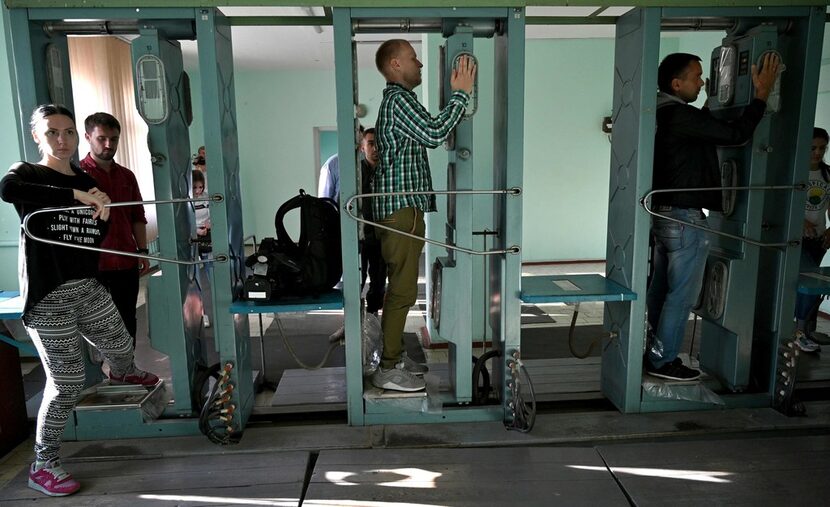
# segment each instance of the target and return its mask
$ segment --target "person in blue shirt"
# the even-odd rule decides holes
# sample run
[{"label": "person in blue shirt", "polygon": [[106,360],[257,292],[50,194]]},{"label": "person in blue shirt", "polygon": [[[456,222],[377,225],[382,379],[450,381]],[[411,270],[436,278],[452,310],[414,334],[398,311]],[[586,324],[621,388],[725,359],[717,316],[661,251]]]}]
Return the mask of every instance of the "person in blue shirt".
[{"label": "person in blue shirt", "polygon": [[[318,185],[317,197],[322,198],[329,198],[340,204],[340,181],[339,154],[334,154],[325,161],[320,170]],[[358,129],[358,137],[356,149],[360,147],[362,136],[365,128],[361,125]]]}]

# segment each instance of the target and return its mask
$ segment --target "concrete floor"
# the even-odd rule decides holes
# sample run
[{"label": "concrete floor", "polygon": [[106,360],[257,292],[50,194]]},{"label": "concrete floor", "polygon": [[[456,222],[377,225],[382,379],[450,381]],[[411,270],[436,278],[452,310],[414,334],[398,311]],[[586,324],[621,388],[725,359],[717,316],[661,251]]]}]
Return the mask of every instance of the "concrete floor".
[{"label": "concrete floor", "polygon": [[830,402],[808,402],[808,416],[790,419],[770,409],[738,409],[710,412],[684,412],[624,415],[614,411],[541,413],[531,434],[508,432],[500,423],[476,423],[358,427],[318,421],[248,426],[239,445],[219,447],[200,436],[133,440],[105,440],[65,443],[63,463],[83,485],[79,494],[64,498],[48,498],[26,487],[26,471],[31,459],[31,441],[22,444],[0,462],[0,502],[4,505],[160,505],[266,505],[341,506],[584,505],[729,505],[825,505],[830,495],[830,482],[821,479],[830,473]]},{"label": "concrete floor", "polygon": [[[0,460],[0,504],[6,506],[48,502],[52,505],[274,505],[332,506],[605,505],[826,505],[830,494],[830,482],[822,480],[830,470],[830,401],[808,401],[806,417],[789,418],[769,408],[638,414],[622,414],[604,404],[543,406],[532,433],[510,432],[500,423],[471,423],[349,427],[343,414],[286,417],[267,422],[251,421],[238,445],[216,447],[203,436],[66,442],[61,453],[65,467],[83,484],[79,494],[65,498],[48,498],[26,487],[27,469],[31,461],[33,437]],[[573,309],[565,304],[544,308],[556,320],[544,326],[568,326]],[[582,305],[579,325],[601,324],[603,309]],[[599,263],[552,268],[582,273],[603,272]],[[413,311],[406,328],[415,333],[423,324],[423,315]],[[429,362],[445,362],[444,349],[427,350]],[[342,316],[328,314],[324,325],[336,329]],[[268,405],[273,392],[265,391],[257,398],[257,406]],[[551,273],[551,267],[527,267],[527,274]],[[830,322],[821,320],[819,330],[827,332]],[[160,363],[164,360],[151,354],[146,358]],[[256,334],[258,320],[252,320],[251,331]],[[266,315],[265,328],[272,322]]]}]

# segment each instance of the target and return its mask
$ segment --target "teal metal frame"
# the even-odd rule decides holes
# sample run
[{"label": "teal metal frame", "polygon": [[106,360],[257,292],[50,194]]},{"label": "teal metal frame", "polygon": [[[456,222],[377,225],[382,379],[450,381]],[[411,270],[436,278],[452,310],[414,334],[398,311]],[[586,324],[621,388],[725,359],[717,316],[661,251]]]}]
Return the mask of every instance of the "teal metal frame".
[{"label": "teal metal frame", "polygon": [[[161,265],[161,275],[149,277],[147,288],[148,333],[153,348],[167,355],[170,359],[174,405],[167,410],[173,415],[190,415],[192,408],[190,397],[190,383],[196,374],[197,360],[202,356],[198,332],[191,315],[169,309],[183,307],[189,297],[198,297],[194,267]],[[168,119],[159,125],[148,125],[148,146],[154,161],[154,188],[157,196],[163,199],[185,198],[189,195],[190,167],[188,122],[184,108],[172,106]],[[184,70],[180,46],[177,41],[170,41],[157,27],[141,28],[139,37],[133,40],[131,46],[133,67],[141,56],[150,55],[157,57],[163,62],[166,74],[169,103],[181,105],[187,92],[182,86]],[[158,208],[157,215],[159,234],[159,251],[163,257],[182,259],[192,258],[194,251],[189,239],[193,224],[189,203]],[[140,85],[137,81],[135,87],[137,100]]]},{"label": "teal metal frame", "polygon": [[[215,310],[214,343],[222,364],[233,363],[231,403],[236,406],[233,430],[241,433],[252,411],[254,394],[250,361],[248,317],[229,312],[234,296],[240,292],[245,272],[231,33],[229,21],[215,8],[99,8],[11,9],[9,15],[21,139],[27,158],[35,159],[38,151],[28,135],[28,114],[37,104],[53,101],[46,86],[45,45],[55,43],[61,52],[66,105],[72,106],[66,34],[45,35],[43,23],[79,20],[136,20],[141,32],[132,45],[134,61],[146,53],[159,57],[165,64],[171,112],[165,123],[149,126],[149,149],[153,155],[155,192],[158,199],[185,198],[190,194],[190,160],[188,130],[187,81],[177,38],[197,39],[202,89],[205,144],[211,147],[211,192],[225,198],[211,206],[213,256],[225,255],[230,261],[215,263],[211,280],[212,305]],[[200,316],[193,298],[199,298],[195,268],[162,263],[160,273],[151,277],[148,284],[149,329],[152,346],[169,356],[173,378],[173,400],[159,421],[144,422],[139,413],[105,410],[80,410],[65,432],[68,439],[88,439],[197,434],[199,430],[190,387],[199,366],[205,366],[204,351],[207,345],[199,338]],[[197,255],[191,240],[193,213],[189,203],[158,208],[160,254],[164,257],[191,259]]]},{"label": "teal metal frame", "polygon": [[[659,50],[660,9],[636,9],[621,17],[616,28],[614,87],[613,92],[613,118],[615,130],[612,138],[606,264],[606,277],[639,295],[645,295],[647,274],[649,216],[637,208],[636,202],[651,186],[656,96],[655,88]],[[603,345],[601,383],[601,392],[623,412],[639,412],[640,406],[644,327],[646,308],[645,296],[632,301],[605,303],[604,328],[616,336]]]},{"label": "teal metal frame", "polygon": [[[316,0],[4,0],[7,8],[38,7],[42,8],[49,7],[137,7],[141,8],[160,7],[210,7],[233,6],[318,6],[322,4],[333,7],[378,7],[377,0],[327,0],[323,2]],[[530,6],[617,6],[633,6],[654,7],[679,5],[697,7],[707,7],[713,4],[712,0],[532,0],[385,0],[383,8],[425,7],[434,8],[500,7],[522,8]],[[826,5],[820,0],[727,0],[721,3],[736,6],[753,7],[772,5]]]},{"label": "teal metal frame", "polygon": [[[250,353],[250,332],[248,316],[231,314],[227,309],[240,297],[246,274],[239,153],[234,80],[233,54],[231,29],[228,19],[215,8],[195,9],[196,27],[202,89],[205,145],[210,147],[211,172],[217,168],[222,177],[211,179],[210,193],[220,192],[225,198],[222,206],[211,207],[211,217],[213,244],[213,255],[224,254],[230,259],[228,263],[215,264],[211,281],[213,305],[215,311],[214,338],[221,364],[232,363],[231,381],[235,387],[231,400],[239,412],[239,419],[233,422],[236,432],[244,429],[254,404],[254,391]],[[217,242],[216,238],[227,238],[227,242]]]},{"label": "teal metal frame", "polygon": [[[437,393],[438,403],[427,402],[421,397],[396,397],[364,398],[360,322],[359,258],[357,252],[357,223],[341,212],[344,273],[344,295],[348,416],[351,425],[421,422],[479,421],[512,421],[510,385],[516,373],[507,367],[519,353],[520,291],[521,259],[520,253],[485,258],[491,291],[479,300],[473,292],[473,263],[471,254],[455,252],[439,259],[445,278],[444,289],[448,293],[440,300],[445,313],[438,333],[451,344],[450,364],[451,392]],[[339,143],[339,154],[353,153],[355,145],[355,115],[356,91],[353,28],[355,21],[400,19],[442,21],[450,25],[446,46],[447,67],[459,51],[472,52],[473,32],[455,20],[470,20],[470,25],[482,20],[499,20],[505,32],[495,35],[495,105],[494,170],[488,179],[493,189],[522,187],[524,56],[524,10],[517,9],[334,9],[333,14]],[[473,247],[473,228],[476,220],[500,232],[491,248],[498,249],[521,244],[521,198],[510,195],[494,196],[490,208],[474,210],[472,196],[451,196],[456,212],[447,224],[433,224],[428,214],[428,232],[437,230],[441,239],[466,248]],[[494,346],[502,353],[501,359],[493,361],[493,383],[502,405],[467,407],[472,397],[472,344],[476,333],[474,319],[485,315]],[[456,128],[454,149],[449,151],[449,162],[455,169],[448,171],[448,190],[469,190],[473,188],[476,171],[472,137],[472,120],[467,119]],[[357,193],[356,157],[340,156],[342,202]]]},{"label": "teal metal frame", "polygon": [[[661,20],[676,18],[728,17],[744,20],[744,30],[765,21],[792,20],[791,30],[776,37],[787,68],[782,79],[782,110],[765,117],[748,147],[736,149],[745,169],[738,185],[795,185],[803,180],[812,135],[825,15],[823,7],[763,8],[638,8],[621,17],[617,24],[612,149],[607,257],[607,277],[642,297],[646,291],[650,216],[636,203],[650,190],[655,126],[655,93]],[[729,239],[713,239],[713,259],[733,252],[724,317],[709,315],[702,309],[701,366],[733,391],[740,392],[753,385],[753,393],[725,396],[727,406],[770,406],[777,372],[778,346],[791,337],[793,306],[798,276],[799,248],[766,249]],[[605,327],[612,335],[603,346],[601,390],[623,413],[714,408],[706,404],[652,398],[641,389],[645,333],[645,296],[634,301],[606,303]],[[799,193],[778,192],[739,195],[735,215],[741,233],[762,242],[799,244],[803,217],[803,199]],[[712,223],[734,232],[728,223],[713,212]]]},{"label": "teal metal frame", "polygon": [[[801,77],[790,82],[785,103],[799,112],[780,120],[780,129],[790,132],[789,155],[774,155],[769,159],[786,164],[787,172],[768,176],[779,184],[799,182],[795,168],[805,166],[811,133],[826,12],[822,7],[700,7],[636,9],[618,19],[614,93],[615,130],[612,149],[606,277],[622,299],[606,304],[605,327],[611,337],[604,345],[601,390],[623,413],[705,408],[702,404],[649,399],[641,391],[645,297],[647,270],[649,216],[635,204],[651,187],[656,75],[661,19],[695,17],[793,18],[802,33],[786,44],[788,71]],[[7,0],[14,67],[20,141],[27,158],[37,158],[37,150],[28,133],[27,115],[39,103],[53,101],[46,86],[45,45],[54,44],[60,54],[63,83],[70,83],[66,35],[47,36],[40,27],[44,22],[88,19],[141,20],[143,27],[136,54],[156,53],[175,68],[170,94],[183,100],[181,56],[166,30],[196,30],[202,82],[205,144],[211,147],[212,172],[211,191],[225,196],[212,210],[213,236],[229,240],[214,242],[214,253],[228,255],[229,263],[217,263],[212,277],[215,345],[222,363],[232,362],[233,402],[237,407],[236,431],[243,431],[253,405],[247,312],[233,302],[245,274],[231,32],[232,20],[213,7],[195,7],[189,1],[159,2],[107,2],[108,7],[90,8],[91,2]],[[441,411],[424,410],[423,400],[366,402],[363,395],[357,223],[341,213],[343,251],[348,417],[352,425],[392,423],[511,420],[512,357],[520,355],[521,254],[487,257],[486,332],[503,356],[493,363],[492,377],[502,404],[498,406],[468,407],[471,380],[465,356],[478,333],[474,289],[461,284],[465,270],[475,270],[463,254],[448,255],[454,262],[453,305],[469,294],[473,308],[455,308],[465,318],[448,325],[445,338],[454,343],[453,393],[440,395]],[[492,188],[522,188],[525,12],[520,7],[467,7],[473,3],[412,1],[393,2],[403,8],[371,8],[372,2],[334,2],[338,5],[367,5],[363,8],[335,8],[330,18],[334,29],[339,153],[354,153],[356,85],[353,21],[385,19],[499,19],[505,32],[494,36],[494,120]],[[185,268],[162,265],[162,274],[150,281],[151,336],[154,347],[169,354],[174,373],[175,404],[164,415],[176,417],[146,424],[133,416],[87,411],[66,433],[73,438],[126,437],[191,434],[197,431],[189,388],[199,356],[195,317],[186,311],[188,299],[194,296],[195,273]],[[764,268],[780,275],[759,280],[754,306],[740,308],[755,315],[753,347],[740,358],[762,392],[726,397],[728,406],[758,406],[770,403],[777,358],[776,346],[789,336],[798,268],[798,248],[782,252],[758,252],[756,270],[745,273],[744,278],[755,276]],[[179,109],[167,125],[151,128],[151,152],[160,153],[156,193],[159,199],[189,195],[187,129]],[[522,244],[522,198],[501,194],[488,210],[472,207],[472,224],[456,222],[453,240],[464,247],[477,224],[490,223],[499,233],[492,248],[507,248]],[[159,211],[161,254],[192,258],[189,209],[180,206]],[[783,231],[757,230],[767,241],[800,237],[801,202],[768,196],[756,208],[765,214],[785,208],[788,214]],[[356,195],[356,157],[341,157],[342,195]],[[454,178],[451,183],[464,190],[482,179]],[[456,208],[469,210],[468,197],[458,197]],[[473,42],[462,28],[453,40]],[[71,107],[71,88],[65,86],[64,102]],[[759,135],[770,137],[774,131],[761,127]],[[462,140],[470,124],[458,128]],[[746,0],[734,5],[768,4]],[[466,161],[451,157],[458,167]]]},{"label": "teal metal frame", "polygon": [[[430,290],[430,306],[440,307],[441,320],[435,323],[435,315],[428,311],[428,318],[431,322],[431,341],[444,341],[448,344],[449,362],[449,380],[455,403],[469,403],[472,399],[472,348],[474,341],[484,342],[484,337],[476,333],[475,319],[482,320],[475,308],[482,308],[482,300],[473,293],[474,268],[474,256],[449,249],[445,256],[438,257],[432,267],[434,274],[440,273],[441,284],[436,286],[437,280],[430,278],[431,287],[441,287],[440,294]],[[446,183],[447,190],[473,190],[477,166],[473,142],[473,116],[462,120],[453,133],[452,146],[448,146],[448,165]],[[438,233],[443,229],[447,243],[473,249],[474,212],[472,195],[456,194],[446,196],[447,215],[444,223],[439,219],[435,225],[431,215],[429,232]],[[471,29],[460,27],[453,34],[447,37],[442,48],[444,54],[441,74],[443,81],[440,85],[447,100],[450,93],[450,79],[453,62],[457,55],[464,53],[474,53],[474,37]]]}]

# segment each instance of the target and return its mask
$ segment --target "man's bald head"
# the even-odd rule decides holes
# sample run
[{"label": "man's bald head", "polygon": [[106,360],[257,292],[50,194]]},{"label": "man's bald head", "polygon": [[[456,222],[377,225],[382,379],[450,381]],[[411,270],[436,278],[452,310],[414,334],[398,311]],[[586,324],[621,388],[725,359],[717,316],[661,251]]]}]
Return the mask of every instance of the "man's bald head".
[{"label": "man's bald head", "polygon": [[413,47],[408,41],[400,39],[393,39],[383,43],[376,53],[376,66],[387,81],[391,83],[397,83],[409,90],[413,89],[421,84],[421,70],[422,66]]},{"label": "man's bald head", "polygon": [[400,52],[410,46],[408,41],[401,39],[390,39],[381,44],[377,51],[375,60],[376,66],[380,73],[386,77],[388,77],[390,64],[393,58],[397,57]]}]

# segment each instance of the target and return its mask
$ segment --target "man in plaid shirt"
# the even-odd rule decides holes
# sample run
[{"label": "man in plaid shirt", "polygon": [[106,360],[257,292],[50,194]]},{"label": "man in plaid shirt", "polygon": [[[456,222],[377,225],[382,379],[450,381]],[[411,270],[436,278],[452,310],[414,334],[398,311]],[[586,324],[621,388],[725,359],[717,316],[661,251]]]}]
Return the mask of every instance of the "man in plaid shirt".
[{"label": "man in plaid shirt", "polygon": [[[472,91],[476,69],[471,59],[463,57],[452,74],[450,82],[452,94],[446,107],[434,117],[421,105],[413,89],[421,83],[421,64],[412,46],[406,40],[394,39],[382,44],[376,54],[376,66],[387,81],[380,106],[376,126],[376,140],[379,156],[373,191],[379,193],[433,191],[426,148],[435,148],[443,142],[462,119]],[[425,385],[421,376],[429,369],[406,356],[403,346],[402,336],[409,308],[416,302],[420,257],[424,242],[382,229],[376,229],[381,243],[382,255],[388,266],[388,287],[383,308],[382,325],[384,337],[382,363],[371,379],[374,387],[402,391],[416,391],[424,389]],[[373,214],[378,223],[423,238],[425,234],[424,212],[436,211],[434,195],[394,195],[375,197],[373,201]]]}]

